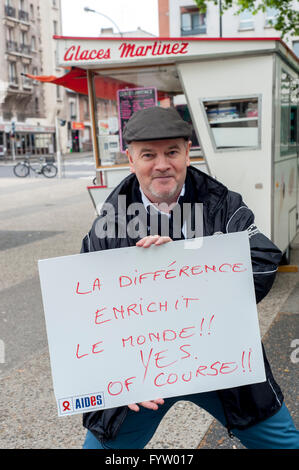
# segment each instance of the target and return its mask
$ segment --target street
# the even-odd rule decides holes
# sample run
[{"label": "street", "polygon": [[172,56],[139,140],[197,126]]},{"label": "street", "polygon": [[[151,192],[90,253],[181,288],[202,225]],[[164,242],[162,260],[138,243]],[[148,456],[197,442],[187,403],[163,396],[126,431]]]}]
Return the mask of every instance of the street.
[{"label": "street", "polygon": [[[0,343],[2,347],[0,358],[0,383],[1,393],[0,416],[0,448],[44,448],[81,448],[85,435],[81,415],[58,418],[53,388],[37,263],[39,259],[71,255],[80,252],[82,239],[90,228],[96,214],[86,188],[94,174],[91,158],[81,160],[73,161],[65,166],[65,178],[50,180],[42,176],[20,179],[11,174],[11,165],[0,166],[0,217],[1,221],[0,240],[1,299],[0,314]],[[291,359],[292,350],[291,343],[299,337],[298,324],[298,285],[299,273],[278,273],[274,286],[268,296],[258,306],[261,334],[265,339],[274,372],[278,375],[288,406],[298,427],[299,423],[298,407],[296,403],[296,376],[298,364]],[[237,440],[228,438],[224,428],[219,429],[209,414],[187,402],[179,402],[164,419],[147,448],[195,449],[199,446],[206,448],[240,448]],[[299,262],[299,238],[292,250],[292,264]],[[101,189],[103,202],[111,190]]]},{"label": "street", "polygon": [[[95,176],[95,164],[92,155],[85,154],[82,156],[76,157],[72,157],[72,155],[68,155],[62,159],[62,174],[63,178],[80,178],[92,181]],[[5,163],[0,163],[0,178],[16,178],[13,172],[13,168],[15,164],[22,160],[18,159],[14,162],[10,161]],[[31,170],[27,178],[36,178],[43,179],[46,178],[42,175],[36,174]],[[33,163],[32,166],[37,167],[39,163]],[[57,167],[57,162],[55,162],[55,163]]]}]

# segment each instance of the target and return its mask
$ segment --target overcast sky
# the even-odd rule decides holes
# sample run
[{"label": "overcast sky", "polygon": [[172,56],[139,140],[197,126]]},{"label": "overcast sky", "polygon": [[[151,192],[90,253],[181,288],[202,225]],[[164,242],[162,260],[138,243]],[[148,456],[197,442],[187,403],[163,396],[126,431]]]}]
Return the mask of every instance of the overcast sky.
[{"label": "overcast sky", "polygon": [[62,8],[62,34],[66,36],[83,36],[87,37],[98,36],[102,28],[113,27],[115,33],[117,31],[112,22],[100,15],[93,13],[88,13],[84,11],[84,7],[87,6],[109,17],[119,28],[122,32],[135,30],[139,27],[144,30],[158,36],[158,0],[65,0],[61,0]]}]

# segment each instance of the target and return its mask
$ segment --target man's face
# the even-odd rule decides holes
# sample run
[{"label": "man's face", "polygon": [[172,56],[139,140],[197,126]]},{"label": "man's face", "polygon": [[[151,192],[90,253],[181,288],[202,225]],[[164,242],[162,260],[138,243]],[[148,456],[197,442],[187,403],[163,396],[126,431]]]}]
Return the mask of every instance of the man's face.
[{"label": "man's face", "polygon": [[186,142],[182,137],[177,139],[157,140],[152,141],[132,142],[127,150],[127,154],[132,172],[135,173],[142,190],[151,202],[156,203],[164,202],[170,204],[176,201],[184,184],[186,175],[187,168],[190,164],[189,153],[191,142]]}]

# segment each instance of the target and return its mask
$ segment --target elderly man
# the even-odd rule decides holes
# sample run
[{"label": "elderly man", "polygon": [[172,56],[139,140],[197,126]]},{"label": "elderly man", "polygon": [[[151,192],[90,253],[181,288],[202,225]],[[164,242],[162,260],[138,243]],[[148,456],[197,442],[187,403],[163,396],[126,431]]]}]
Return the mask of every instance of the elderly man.
[{"label": "elderly man", "polygon": [[[106,200],[115,208],[115,217],[105,224],[114,225],[116,236],[111,237],[99,232],[99,224],[105,215],[100,215],[83,241],[82,252],[133,246],[138,246],[142,249],[194,236],[194,230],[190,236],[183,217],[172,217],[176,207],[188,202],[191,207],[191,221],[194,225],[196,203],[202,203],[202,235],[208,236],[218,233],[229,233],[247,230],[249,235],[256,297],[257,302],[263,299],[271,288],[282,253],[254,226],[254,215],[242,200],[240,195],[227,189],[223,184],[191,166],[189,157],[191,128],[178,114],[174,108],[154,107],[136,112],[125,126],[124,137],[128,145],[127,153],[132,173],[120,183]],[[236,436],[246,448],[298,448],[299,435],[283,402],[283,395],[273,376],[264,352],[266,382],[211,392],[154,400],[117,408],[86,413],[83,418],[83,424],[88,430],[84,445],[85,449],[121,449],[144,448],[153,435],[162,418],[172,405],[179,400],[188,400],[205,409],[225,426],[231,436]],[[117,237],[118,231],[123,233],[123,224],[128,225],[131,218],[118,213],[118,199],[119,195],[126,196],[126,207],[139,201],[146,215],[145,224],[140,220],[140,233],[134,238],[128,231],[125,236]],[[167,233],[161,231],[165,224],[152,225],[153,213],[162,219],[166,217],[169,222]]]}]

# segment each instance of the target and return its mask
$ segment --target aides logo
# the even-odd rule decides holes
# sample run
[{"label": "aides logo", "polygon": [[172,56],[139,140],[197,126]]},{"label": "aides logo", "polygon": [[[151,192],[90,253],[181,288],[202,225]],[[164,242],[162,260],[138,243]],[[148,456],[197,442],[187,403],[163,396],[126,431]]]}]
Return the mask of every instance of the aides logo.
[{"label": "aides logo", "polygon": [[98,393],[65,398],[58,400],[58,404],[59,414],[61,416],[68,414],[74,414],[87,411],[92,411],[98,409],[103,408],[104,404],[104,395],[102,392],[98,392]]}]

